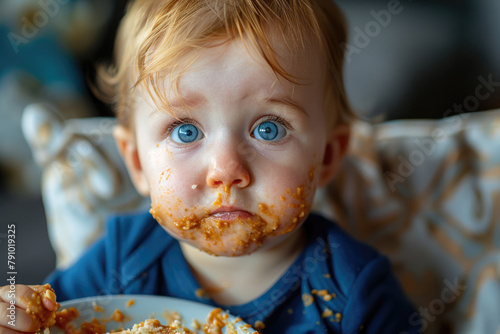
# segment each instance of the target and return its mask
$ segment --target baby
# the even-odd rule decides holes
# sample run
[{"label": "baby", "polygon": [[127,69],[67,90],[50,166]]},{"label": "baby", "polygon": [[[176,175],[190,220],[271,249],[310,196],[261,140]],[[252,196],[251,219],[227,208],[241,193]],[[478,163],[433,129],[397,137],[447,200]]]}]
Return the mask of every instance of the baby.
[{"label": "baby", "polygon": [[[349,124],[353,118],[343,86],[343,46],[346,40],[345,22],[338,8],[329,0],[135,0],[129,8],[117,36],[115,66],[109,71],[101,71],[100,89],[113,96],[119,122],[114,132],[115,139],[137,190],[152,201],[150,212],[113,217],[109,222],[104,238],[98,242],[71,268],[53,273],[48,279],[59,300],[106,294],[150,294],[170,296],[222,307],[266,333],[396,333],[417,332],[418,319],[412,319],[413,309],[392,273],[389,261],[371,248],[354,240],[331,221],[310,212],[316,190],[330,181],[339,167],[349,142]],[[9,327],[5,319],[0,319],[4,331],[31,331],[35,324],[25,315],[15,328]],[[18,301],[29,299],[31,289],[24,286],[16,297]]]}]

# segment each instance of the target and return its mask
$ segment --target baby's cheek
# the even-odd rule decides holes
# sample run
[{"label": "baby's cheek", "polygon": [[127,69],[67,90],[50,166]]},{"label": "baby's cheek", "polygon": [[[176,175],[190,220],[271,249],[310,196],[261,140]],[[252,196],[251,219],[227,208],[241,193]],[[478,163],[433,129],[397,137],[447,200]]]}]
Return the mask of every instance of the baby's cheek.
[{"label": "baby's cheek", "polygon": [[296,229],[304,220],[311,208],[312,202],[312,188],[305,183],[292,190],[293,189],[288,189],[280,196],[279,201],[274,204],[259,203],[259,213],[267,222],[272,229],[272,235],[280,235],[289,233]]},{"label": "baby's cheek", "polygon": [[[158,171],[155,176],[150,180],[151,198],[152,204],[158,212],[162,211],[171,216],[176,216],[185,211],[184,207],[188,204],[183,202],[185,202],[186,198],[189,199],[186,187],[188,187],[178,183],[182,178],[174,173],[171,168],[165,168],[165,169]],[[191,187],[189,190],[192,191]]]}]

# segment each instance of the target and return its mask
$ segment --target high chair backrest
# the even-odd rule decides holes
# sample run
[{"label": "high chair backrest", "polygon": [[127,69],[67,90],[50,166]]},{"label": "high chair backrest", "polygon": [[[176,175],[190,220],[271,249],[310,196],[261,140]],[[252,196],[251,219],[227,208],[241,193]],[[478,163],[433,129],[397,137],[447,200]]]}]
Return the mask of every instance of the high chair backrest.
[{"label": "high chair backrest", "polygon": [[[430,333],[500,333],[500,191],[500,109],[474,114],[462,114],[440,120],[416,121],[392,121],[376,125],[360,121],[354,123],[349,151],[335,180],[317,195],[314,208],[335,220],[355,237],[372,245],[388,256],[403,287],[421,314],[421,319],[411,318],[407,321],[418,321],[423,331]],[[107,216],[122,211],[148,210],[150,203],[135,191],[117,151],[111,132],[116,120],[110,118],[99,118],[63,120],[58,112],[43,104],[27,106],[23,116],[23,131],[37,162],[43,169],[42,189],[50,237],[60,266],[70,265],[101,233]]]}]

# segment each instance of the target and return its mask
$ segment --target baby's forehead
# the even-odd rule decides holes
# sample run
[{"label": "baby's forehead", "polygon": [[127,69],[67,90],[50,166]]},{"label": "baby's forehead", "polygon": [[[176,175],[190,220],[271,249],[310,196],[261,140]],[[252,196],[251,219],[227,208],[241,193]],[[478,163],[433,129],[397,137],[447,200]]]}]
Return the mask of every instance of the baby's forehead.
[{"label": "baby's forehead", "polygon": [[[253,100],[262,100],[286,96],[300,95],[302,88],[314,84],[323,83],[323,76],[324,72],[319,57],[312,48],[307,54],[291,53],[283,42],[275,41],[272,45],[276,47],[276,58],[279,68],[291,76],[295,82],[289,80],[272,68],[259,52],[249,47],[249,42],[242,40],[234,39],[224,43],[220,43],[193,51],[187,57],[193,60],[189,67],[177,73],[164,70],[162,76],[161,87],[149,87],[148,94],[156,106],[161,98],[157,93],[159,91],[165,94],[163,102],[167,102],[168,109],[183,107],[193,107],[210,99],[215,96],[223,95],[227,90],[227,94],[233,94],[242,99],[247,97]],[[223,91],[211,91],[207,85],[215,85]],[[233,96],[227,96],[228,100]]]}]

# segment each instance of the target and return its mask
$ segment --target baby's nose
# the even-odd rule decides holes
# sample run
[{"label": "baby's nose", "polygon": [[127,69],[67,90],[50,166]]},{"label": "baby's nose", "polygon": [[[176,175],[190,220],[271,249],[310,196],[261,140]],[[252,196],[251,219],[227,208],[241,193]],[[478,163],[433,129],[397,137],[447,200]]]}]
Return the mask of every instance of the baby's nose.
[{"label": "baby's nose", "polygon": [[236,153],[229,153],[227,154],[219,155],[214,159],[207,176],[207,185],[213,188],[217,188],[220,186],[236,186],[239,188],[246,188],[250,183],[250,174],[244,162]]}]

